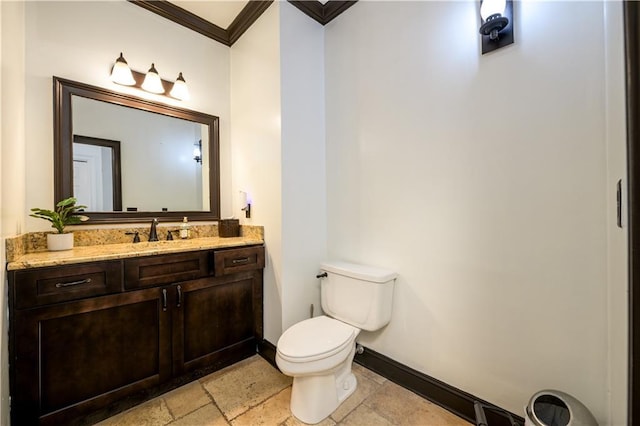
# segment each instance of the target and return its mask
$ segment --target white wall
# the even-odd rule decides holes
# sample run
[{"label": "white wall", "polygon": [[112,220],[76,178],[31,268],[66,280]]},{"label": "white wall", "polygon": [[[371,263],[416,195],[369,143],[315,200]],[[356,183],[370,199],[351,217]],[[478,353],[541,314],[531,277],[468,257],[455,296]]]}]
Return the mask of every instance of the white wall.
[{"label": "white wall", "polygon": [[[264,272],[264,338],[275,344],[281,332],[282,316],[282,201],[281,189],[282,183],[280,70],[279,2],[274,2],[240,39],[231,47],[231,105],[233,180],[231,188],[236,200],[232,214],[246,224],[258,224],[264,226],[267,260]],[[240,208],[237,195],[241,190],[247,192],[252,204],[250,219],[246,219]]]},{"label": "white wall", "polygon": [[327,237],[325,135],[324,70],[324,28],[287,2],[281,2],[280,7],[281,92],[282,101],[282,244],[283,261],[282,322],[283,330],[310,316],[310,305],[314,305],[314,315],[321,314],[319,284],[316,278],[320,262],[326,259],[326,241]]},{"label": "white wall", "polygon": [[6,238],[24,232],[26,207],[25,200],[26,187],[25,132],[25,38],[24,27],[25,5],[20,2],[0,2],[0,55],[2,59],[2,66],[0,72],[0,130],[0,264],[3,265],[0,271],[0,366],[0,424],[5,425],[9,424],[9,380],[8,357],[8,306],[6,272],[4,265],[6,261],[4,246]]},{"label": "white wall", "polygon": [[[25,61],[24,4],[19,2],[0,2],[0,53],[2,60],[0,75],[0,91],[2,95],[0,105],[0,186],[0,245],[0,264],[5,265],[5,238],[23,233],[25,225],[26,160],[25,155]],[[0,293],[0,336],[0,424],[9,424],[9,385],[8,352],[8,306],[6,274],[4,266],[0,273],[1,288]]]},{"label": "white wall", "polygon": [[320,313],[319,288],[316,276],[319,264],[326,256],[326,202],[324,128],[324,28],[285,2],[275,2],[231,49],[231,103],[233,162],[233,192],[246,191],[253,202],[251,219],[244,218],[239,205],[234,208],[234,214],[239,215],[243,223],[256,223],[264,226],[268,259],[264,274],[265,338],[274,345],[285,328],[310,316],[310,305],[314,305],[316,315]]},{"label": "white wall", "polygon": [[[231,215],[231,195],[229,191],[231,178],[229,134],[230,98],[229,54],[228,47],[125,1],[109,2],[44,2],[26,2],[26,107],[28,111],[26,134],[29,179],[26,190],[26,206],[31,207],[44,207],[53,205],[53,189],[52,76],[57,76],[139,96],[203,112],[220,117],[221,191],[221,212],[223,216]],[[109,79],[110,68],[121,51],[132,69],[145,72],[153,61],[162,79],[173,80],[182,71],[190,88],[191,100],[183,102],[114,84]],[[27,230],[47,230],[47,225],[43,221],[27,218]]]},{"label": "white wall", "polygon": [[[617,279],[614,300],[620,301],[624,280],[608,272],[608,240],[624,256],[623,242],[607,235],[611,227],[609,181],[625,175],[622,160],[607,162],[607,145],[619,152],[624,148],[619,37],[605,56],[605,14],[601,2],[522,2],[516,2],[516,43],[489,55],[480,55],[477,2],[359,2],[326,27],[327,177],[329,255],[397,270],[392,323],[380,332],[360,334],[361,343],[413,368],[520,414],[532,393],[543,388],[560,388],[584,402],[604,425],[609,421],[609,329],[627,326],[618,315],[608,316],[608,279]],[[614,92],[615,116],[607,115],[608,92]],[[606,65],[613,60],[613,81],[608,85]],[[614,23],[622,25],[619,13]]]}]

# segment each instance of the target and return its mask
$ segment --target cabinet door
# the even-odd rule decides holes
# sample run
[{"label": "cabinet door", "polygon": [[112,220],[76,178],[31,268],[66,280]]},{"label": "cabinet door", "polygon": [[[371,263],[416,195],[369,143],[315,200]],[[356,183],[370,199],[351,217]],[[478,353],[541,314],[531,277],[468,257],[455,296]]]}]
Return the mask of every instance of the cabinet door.
[{"label": "cabinet door", "polygon": [[15,344],[13,361],[15,368],[12,408],[13,424],[66,424],[136,391],[145,389],[168,379],[171,374],[171,310],[162,308],[166,300],[161,289],[155,288],[14,312]]},{"label": "cabinet door", "polygon": [[[174,373],[179,374],[204,368],[219,368],[255,354],[258,334],[262,334],[262,288],[261,271],[253,271],[216,278],[212,277],[181,283],[173,287],[179,304],[174,311]],[[260,328],[256,327],[256,315],[260,316]],[[261,297],[255,297],[258,292]]]}]

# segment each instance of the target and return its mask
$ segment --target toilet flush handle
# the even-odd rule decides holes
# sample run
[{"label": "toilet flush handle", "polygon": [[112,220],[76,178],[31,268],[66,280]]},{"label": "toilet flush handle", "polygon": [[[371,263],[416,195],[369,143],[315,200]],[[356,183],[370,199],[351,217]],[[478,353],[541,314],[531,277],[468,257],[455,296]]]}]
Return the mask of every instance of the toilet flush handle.
[{"label": "toilet flush handle", "polygon": [[317,275],[316,274],[316,278],[324,278],[328,276],[327,273],[328,272],[324,272],[322,273],[321,273]]}]

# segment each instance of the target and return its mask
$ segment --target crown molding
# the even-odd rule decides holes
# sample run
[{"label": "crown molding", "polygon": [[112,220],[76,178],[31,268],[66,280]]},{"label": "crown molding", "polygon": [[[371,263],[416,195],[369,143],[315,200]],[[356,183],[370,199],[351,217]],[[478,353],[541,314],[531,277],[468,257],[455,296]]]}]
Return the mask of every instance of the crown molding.
[{"label": "crown molding", "polygon": [[229,46],[233,45],[250,27],[262,14],[271,4],[274,0],[250,0],[248,4],[243,9],[229,26],[227,30],[229,38]]},{"label": "crown molding", "polygon": [[[250,0],[226,30],[166,0],[126,0],[131,3],[143,8],[212,39],[227,46],[232,46],[251,26],[271,4],[274,0]],[[322,25],[327,24],[357,2],[357,0],[346,1],[338,0],[330,0],[324,4],[316,0],[287,0],[295,7]]]},{"label": "crown molding", "polygon": [[300,0],[288,0],[291,4],[310,17],[322,25],[325,25],[334,19],[347,9],[355,4],[358,0],[346,1],[331,0],[323,4],[318,1]]},{"label": "crown molding", "polygon": [[250,27],[269,6],[274,0],[250,0],[226,30],[166,0],[127,0],[131,3],[148,10],[225,45],[230,46]]}]

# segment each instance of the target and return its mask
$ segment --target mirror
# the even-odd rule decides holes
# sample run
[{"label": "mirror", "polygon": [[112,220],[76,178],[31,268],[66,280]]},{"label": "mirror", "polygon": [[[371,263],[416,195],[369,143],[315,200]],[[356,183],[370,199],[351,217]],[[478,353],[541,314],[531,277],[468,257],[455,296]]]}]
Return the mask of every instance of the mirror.
[{"label": "mirror", "polygon": [[154,218],[179,221],[186,215],[191,220],[216,220],[220,219],[219,172],[219,119],[215,116],[158,103],[97,87],[54,77],[54,185],[56,201],[75,195],[80,203],[88,206],[88,223],[105,222],[117,223],[145,221]]}]

